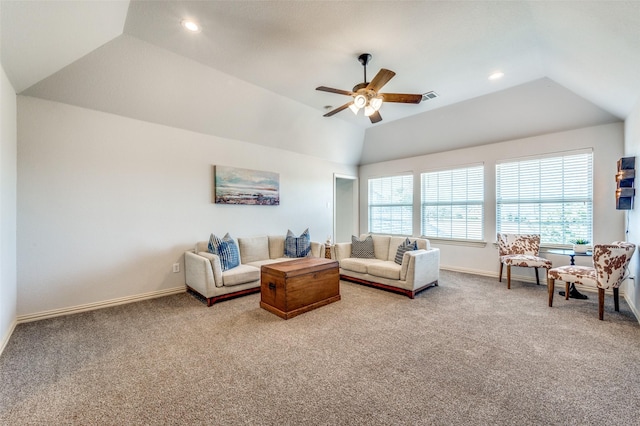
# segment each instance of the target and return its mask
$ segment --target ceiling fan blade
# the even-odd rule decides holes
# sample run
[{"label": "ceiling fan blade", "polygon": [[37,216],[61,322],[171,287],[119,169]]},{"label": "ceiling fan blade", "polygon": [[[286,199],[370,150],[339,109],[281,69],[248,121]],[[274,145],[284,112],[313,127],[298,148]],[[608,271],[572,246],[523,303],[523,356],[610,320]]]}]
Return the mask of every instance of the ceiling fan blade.
[{"label": "ceiling fan blade", "polygon": [[395,72],[382,68],[369,84],[366,88],[376,92],[382,88],[389,80],[395,76]]},{"label": "ceiling fan blade", "polygon": [[422,101],[422,95],[418,94],[409,94],[387,93],[382,93],[379,95],[383,96],[384,102],[407,103],[418,104]]},{"label": "ceiling fan blade", "polygon": [[351,101],[339,107],[334,109],[323,115],[325,117],[329,117],[347,108],[352,104],[353,104],[353,101]]},{"label": "ceiling fan blade", "polygon": [[315,89],[321,91],[322,91],[339,94],[346,95],[350,96],[353,95],[353,92],[344,90],[327,87],[323,86],[320,86]]},{"label": "ceiling fan blade", "polygon": [[371,115],[369,116],[371,123],[376,123],[383,120],[382,119],[382,118],[379,112],[380,111],[376,111]]}]

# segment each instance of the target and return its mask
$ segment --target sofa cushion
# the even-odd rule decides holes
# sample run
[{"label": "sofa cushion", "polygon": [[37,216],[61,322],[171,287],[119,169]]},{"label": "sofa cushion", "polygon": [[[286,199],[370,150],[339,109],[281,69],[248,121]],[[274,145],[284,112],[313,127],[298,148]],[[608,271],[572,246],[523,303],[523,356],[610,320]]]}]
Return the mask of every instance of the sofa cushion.
[{"label": "sofa cushion", "polygon": [[247,265],[255,267],[259,269],[264,265],[268,265],[276,263],[284,262],[293,260],[295,259],[291,258],[281,257],[282,258],[273,259],[269,259],[252,262],[247,264]]},{"label": "sofa cushion", "polygon": [[268,235],[269,247],[269,258],[274,259],[283,258],[284,256],[285,239],[285,235]]},{"label": "sofa cushion", "polygon": [[228,233],[221,239],[213,234],[211,234],[208,246],[208,251],[219,256],[222,270],[225,271],[237,267],[240,263],[239,252],[235,241],[230,236]]},{"label": "sofa cushion", "polygon": [[310,237],[308,227],[298,238],[289,229],[286,235],[284,253],[285,257],[294,258],[306,257],[310,255],[311,245]]},{"label": "sofa cushion", "polygon": [[240,251],[240,258],[242,263],[249,263],[270,258],[269,253],[269,246],[268,237],[266,236],[248,237],[238,237],[238,244]]},{"label": "sofa cushion", "polygon": [[388,251],[387,258],[384,260],[395,261],[396,256],[398,247],[406,243],[407,237],[396,236],[392,236],[389,238]]},{"label": "sofa cushion", "polygon": [[429,240],[424,238],[417,238],[416,241],[418,249],[430,250],[431,248]]},{"label": "sofa cushion", "polygon": [[237,267],[226,271],[222,273],[222,279],[224,287],[239,285],[259,280],[260,278],[260,269],[252,266],[242,264]]},{"label": "sofa cushion", "polygon": [[394,260],[397,265],[402,265],[404,254],[405,252],[410,251],[417,250],[417,241],[411,242],[408,237],[404,242],[398,246],[396,252]]},{"label": "sofa cushion", "polygon": [[208,249],[208,241],[200,241],[196,243],[195,248],[195,253],[204,252],[208,252],[210,253]]},{"label": "sofa cushion", "polygon": [[383,262],[382,260],[376,259],[363,259],[355,258],[351,257],[340,260],[340,268],[351,271],[361,273],[366,273],[369,266],[373,264]]},{"label": "sofa cushion", "polygon": [[368,235],[366,238],[362,239],[352,236],[351,255],[352,258],[372,259],[376,257],[374,253],[374,247],[372,235]]},{"label": "sofa cushion", "polygon": [[399,280],[400,278],[401,266],[392,261],[382,261],[371,264],[367,266],[367,274],[388,279]]},{"label": "sofa cushion", "polygon": [[374,250],[374,254],[377,259],[386,260],[393,260],[395,256],[395,248],[390,258],[389,253],[391,236],[385,235],[373,235]]}]

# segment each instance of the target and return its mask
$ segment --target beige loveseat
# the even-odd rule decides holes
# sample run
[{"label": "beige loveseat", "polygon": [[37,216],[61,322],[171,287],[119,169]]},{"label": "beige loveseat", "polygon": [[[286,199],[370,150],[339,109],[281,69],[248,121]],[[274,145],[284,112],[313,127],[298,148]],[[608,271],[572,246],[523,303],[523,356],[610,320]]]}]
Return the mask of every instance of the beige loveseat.
[{"label": "beige loveseat", "polygon": [[[408,238],[384,235],[372,235],[375,258],[358,258],[352,257],[352,243],[336,243],[334,248],[335,258],[339,263],[341,279],[352,281],[404,294],[413,299],[415,294],[431,286],[438,285],[440,257],[439,249],[431,247],[429,240],[420,238],[409,238],[411,242],[417,241],[418,250],[404,252],[401,265],[395,262],[398,247]],[[365,234],[360,237],[361,240],[368,236]]]},{"label": "beige loveseat", "polygon": [[[285,257],[285,236],[256,236],[252,237],[237,238],[237,242],[240,256],[240,265],[231,269],[223,271],[219,256],[208,252],[208,241],[203,241],[196,243],[195,249],[185,252],[185,272],[187,289],[200,295],[207,300],[207,306],[213,305],[216,301],[260,291],[260,269],[262,265],[284,261],[294,260],[290,257]],[[311,257],[324,257],[324,244],[311,241]]]}]

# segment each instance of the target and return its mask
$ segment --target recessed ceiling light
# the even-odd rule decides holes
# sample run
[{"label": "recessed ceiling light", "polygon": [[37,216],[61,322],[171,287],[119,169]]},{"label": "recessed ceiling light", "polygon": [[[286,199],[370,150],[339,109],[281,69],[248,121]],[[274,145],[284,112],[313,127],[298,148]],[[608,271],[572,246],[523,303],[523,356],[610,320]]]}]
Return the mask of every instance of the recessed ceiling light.
[{"label": "recessed ceiling light", "polygon": [[489,75],[489,80],[497,80],[503,77],[504,75],[504,73],[500,71],[498,71]]},{"label": "recessed ceiling light", "polygon": [[192,32],[200,32],[200,27],[195,21],[185,19],[181,21],[181,25],[186,29]]}]

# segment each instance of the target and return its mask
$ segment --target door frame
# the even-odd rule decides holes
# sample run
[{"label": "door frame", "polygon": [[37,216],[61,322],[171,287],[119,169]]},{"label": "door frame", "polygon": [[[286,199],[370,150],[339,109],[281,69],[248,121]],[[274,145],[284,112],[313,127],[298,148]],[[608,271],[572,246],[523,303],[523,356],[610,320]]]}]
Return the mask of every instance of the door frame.
[{"label": "door frame", "polygon": [[338,204],[346,200],[339,199],[337,191],[337,185],[338,179],[343,180],[348,180],[352,181],[352,192],[353,196],[351,201],[353,214],[351,225],[351,229],[352,235],[358,235],[359,225],[359,191],[358,178],[357,176],[335,173],[334,172],[333,185],[333,234],[332,243],[336,243],[337,231],[337,220]]}]

